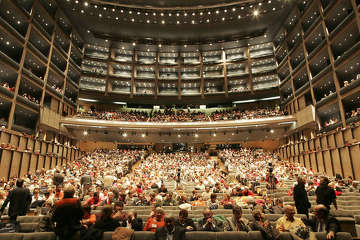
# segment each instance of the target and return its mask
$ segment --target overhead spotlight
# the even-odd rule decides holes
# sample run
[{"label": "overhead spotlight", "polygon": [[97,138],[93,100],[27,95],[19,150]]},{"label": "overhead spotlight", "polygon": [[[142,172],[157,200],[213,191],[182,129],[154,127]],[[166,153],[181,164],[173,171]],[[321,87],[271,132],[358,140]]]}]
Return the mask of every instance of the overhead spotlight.
[{"label": "overhead spotlight", "polygon": [[136,46],[136,43],[134,42],[131,44],[134,46]]},{"label": "overhead spotlight", "polygon": [[164,24],[165,24],[165,20],[162,20],[161,23]]},{"label": "overhead spotlight", "polygon": [[217,136],[216,133],[213,133],[213,136],[216,137]]},{"label": "overhead spotlight", "polygon": [[122,135],[123,137],[127,137],[127,133],[125,131]]},{"label": "overhead spotlight", "polygon": [[176,135],[179,137],[177,138],[181,138],[181,135],[180,134]]},{"label": "overhead spotlight", "polygon": [[87,1],[85,1],[84,4],[85,8],[86,7],[89,5]]},{"label": "overhead spotlight", "polygon": [[88,135],[88,131],[86,130],[84,130],[83,133],[84,136],[87,136]]},{"label": "overhead spotlight", "polygon": [[253,14],[254,16],[258,16],[259,14],[259,10],[254,10]]},{"label": "overhead spotlight", "polygon": [[161,48],[162,46],[162,44],[158,44],[158,47]]},{"label": "overhead spotlight", "polygon": [[272,129],[271,128],[270,133],[274,133],[274,129]]},{"label": "overhead spotlight", "polygon": [[199,136],[196,132],[194,136],[197,138],[199,137]]},{"label": "overhead spotlight", "polygon": [[144,133],[141,135],[144,139],[146,136],[146,134]]},{"label": "overhead spotlight", "polygon": [[184,47],[185,48],[188,46],[185,44]]}]

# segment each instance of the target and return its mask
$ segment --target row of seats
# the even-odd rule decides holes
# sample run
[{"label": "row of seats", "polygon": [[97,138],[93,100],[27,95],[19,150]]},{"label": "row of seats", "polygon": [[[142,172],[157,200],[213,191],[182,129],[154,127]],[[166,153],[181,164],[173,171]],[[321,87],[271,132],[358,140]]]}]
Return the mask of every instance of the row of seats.
[{"label": "row of seats", "polygon": [[[264,240],[260,232],[258,231],[252,231],[250,232],[220,232],[216,233],[212,232],[186,232],[185,237],[186,240],[235,240],[233,239],[242,240]],[[0,240],[56,240],[55,234],[51,232],[44,232],[40,233],[0,233]],[[143,232],[134,232],[134,240],[155,240],[155,233],[142,231]],[[340,232],[335,235],[335,240],[352,240],[351,235],[346,232]],[[279,240],[291,240],[293,239],[289,233],[281,233]],[[104,232],[102,240],[112,240],[112,236],[113,232]],[[326,240],[326,233],[314,233],[317,240]]]},{"label": "row of seats", "polygon": [[[44,216],[20,216],[16,219],[19,223],[19,232],[32,232],[37,231],[38,225],[41,220]],[[355,222],[355,218],[343,217],[336,217],[339,222],[342,230],[350,233],[354,236],[356,235]],[[284,215],[278,214],[266,214],[264,217],[273,223],[275,222]],[[254,221],[254,217],[250,214],[243,214],[243,217],[250,221]],[[195,224],[197,224],[197,220],[203,217],[202,215],[193,216],[190,214],[189,218],[193,218],[195,220]],[[150,216],[148,215],[144,216],[137,216],[142,219],[144,224],[148,218]],[[301,214],[295,215],[295,216],[305,220],[306,216]],[[223,217],[231,217],[233,214],[224,214]],[[360,227],[360,217],[357,219]],[[314,217],[312,214],[310,217]]]}]

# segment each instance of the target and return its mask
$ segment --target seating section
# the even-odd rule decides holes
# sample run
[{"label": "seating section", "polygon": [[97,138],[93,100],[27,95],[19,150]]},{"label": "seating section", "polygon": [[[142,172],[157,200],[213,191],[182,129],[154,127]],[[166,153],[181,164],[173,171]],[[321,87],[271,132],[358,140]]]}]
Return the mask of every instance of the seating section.
[{"label": "seating section", "polygon": [[[264,240],[260,232],[254,231],[248,232],[221,232],[217,233],[209,232],[186,232],[186,240],[243,240]],[[55,234],[50,232],[45,232],[41,233],[0,233],[0,240],[55,240],[56,238]],[[154,240],[156,235],[152,232],[134,232],[134,240]],[[350,240],[352,239],[350,234],[345,232],[340,232],[336,234],[335,240]],[[316,239],[319,240],[326,240],[326,233],[315,233]],[[290,240],[292,239],[289,233],[281,233],[280,240]],[[113,232],[105,232],[102,240],[112,240],[112,236]]]}]

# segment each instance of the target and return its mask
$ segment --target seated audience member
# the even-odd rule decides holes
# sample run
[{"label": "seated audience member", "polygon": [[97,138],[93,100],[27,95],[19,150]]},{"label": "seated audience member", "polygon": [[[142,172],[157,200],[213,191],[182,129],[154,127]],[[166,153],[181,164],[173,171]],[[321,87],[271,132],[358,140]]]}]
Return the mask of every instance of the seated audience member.
[{"label": "seated audience member", "polygon": [[268,240],[274,240],[278,238],[280,234],[271,224],[268,220],[265,220],[265,215],[261,210],[260,208],[257,208],[253,210],[252,214],[254,218],[254,222],[251,223],[250,226],[253,231],[260,231],[263,238],[263,239]]},{"label": "seated audience member", "polygon": [[94,209],[101,204],[100,198],[99,197],[98,192],[94,192],[92,197],[89,198],[85,203],[85,205],[87,205],[91,207],[93,209]]},{"label": "seated audience member", "polygon": [[81,220],[82,225],[86,230],[96,222],[96,216],[95,214],[91,214],[91,210],[90,206],[86,205],[84,206],[83,207],[83,211],[84,213],[82,221]]},{"label": "seated audience member", "polygon": [[137,218],[137,212],[134,210],[130,210],[128,213],[128,226],[130,226],[132,230],[137,231],[142,231],[143,229],[143,222],[141,218]]},{"label": "seated audience member", "polygon": [[208,200],[207,205],[208,208],[212,210],[214,209],[218,209],[219,205],[217,198],[217,195],[214,193],[212,193],[210,197],[210,200]]},{"label": "seated audience member", "polygon": [[192,195],[190,199],[191,202],[195,201],[199,199],[199,196],[197,190],[193,190],[192,193]]},{"label": "seated audience member", "polygon": [[160,190],[159,188],[159,193],[162,194],[167,194],[168,192],[167,187],[166,189],[165,185],[161,185]]},{"label": "seated audience member", "polygon": [[44,201],[40,196],[39,191],[39,189],[34,189],[33,193],[32,200],[30,207],[33,208],[40,207],[45,203],[45,199]]},{"label": "seated audience member", "polygon": [[199,221],[199,225],[200,229],[198,230],[203,231],[216,232],[220,232],[224,230],[223,222],[220,221],[214,218],[213,219],[213,214],[211,210],[208,208],[206,208],[203,212],[204,218]]},{"label": "seated audience member", "polygon": [[251,229],[249,225],[249,221],[245,218],[242,218],[242,211],[241,207],[237,206],[234,206],[232,211],[233,215],[233,216],[227,218],[227,221],[225,222],[224,231],[247,231],[245,232],[251,231]]},{"label": "seated audience member", "polygon": [[180,226],[184,228],[187,231],[196,231],[196,228],[194,223],[192,219],[190,218],[188,218],[188,211],[184,209],[181,209],[179,212],[179,216],[178,220],[175,221],[175,224]]},{"label": "seated audience member", "polygon": [[274,214],[284,214],[285,210],[283,205],[283,201],[282,200],[278,198],[278,199],[275,200],[276,205],[272,208]]},{"label": "seated audience member", "polygon": [[45,212],[40,221],[38,225],[38,229],[35,231],[42,232],[54,232],[55,228],[55,226],[53,222],[51,221],[52,211],[55,210],[51,207],[53,207],[53,201],[49,200],[42,205],[48,209],[49,210]]},{"label": "seated audience member", "polygon": [[119,221],[113,218],[112,217],[112,210],[111,206],[106,206],[102,209],[100,218],[95,223],[92,227],[103,232],[113,231],[117,228],[120,227]]},{"label": "seated audience member", "polygon": [[216,182],[215,187],[213,190],[213,193],[223,193],[223,189],[222,191],[221,186],[218,182],[217,184]]},{"label": "seated audience member", "polygon": [[137,198],[134,200],[133,205],[138,206],[149,206],[150,204],[148,200],[147,200],[143,194],[139,194]]},{"label": "seated audience member", "polygon": [[165,217],[164,222],[165,220],[165,226],[157,228],[155,234],[155,240],[185,240],[185,229],[180,226],[175,224],[175,220],[174,217]]},{"label": "seated audience member", "polygon": [[224,198],[220,203],[220,205],[223,205],[225,209],[232,209],[235,204],[235,201],[231,199],[229,194],[225,194]]},{"label": "seated audience member", "polygon": [[108,192],[107,196],[101,203],[101,205],[110,205],[114,203],[115,202],[114,193],[112,192]]},{"label": "seated audience member", "polygon": [[199,197],[198,200],[196,200],[192,202],[192,206],[204,206],[202,207],[206,206],[206,203],[207,202],[203,201],[202,197]]},{"label": "seated audience member", "polygon": [[[336,218],[335,218],[329,214],[329,210],[326,206],[321,204],[314,207],[314,212],[315,218],[311,219],[307,221],[307,225],[310,227],[313,232],[326,232],[327,234],[327,240],[334,239],[336,233],[340,231],[340,227],[339,223]],[[310,240],[312,237],[312,235],[310,235]]]},{"label": "seated audience member", "polygon": [[120,224],[122,227],[126,227],[127,226],[127,222],[128,218],[127,213],[123,211],[124,206],[123,202],[115,202],[113,209],[112,218],[113,218],[120,222]]},{"label": "seated audience member", "polygon": [[241,196],[251,196],[255,195],[251,190],[250,191],[248,187],[245,187],[243,191],[241,191]]},{"label": "seated audience member", "polygon": [[144,228],[144,231],[150,231],[155,232],[157,228],[165,226],[164,218],[165,216],[163,209],[159,208],[156,208],[154,216],[150,217],[147,221]]},{"label": "seated audience member", "polygon": [[285,216],[284,216],[280,218],[276,221],[276,229],[281,232],[293,232],[295,233],[297,228],[304,227],[306,226],[300,218],[294,217],[295,213],[295,207],[290,205],[286,205],[288,206],[285,206]]},{"label": "seated audience member", "polygon": [[167,193],[166,194],[164,201],[163,199],[163,204],[161,205],[166,206],[174,206],[176,205],[176,201],[173,199],[171,194]]},{"label": "seated audience member", "polygon": [[203,200],[206,201],[208,201],[209,200],[211,195],[210,188],[211,187],[207,186],[206,185],[205,190],[202,194],[202,196],[201,194]]}]

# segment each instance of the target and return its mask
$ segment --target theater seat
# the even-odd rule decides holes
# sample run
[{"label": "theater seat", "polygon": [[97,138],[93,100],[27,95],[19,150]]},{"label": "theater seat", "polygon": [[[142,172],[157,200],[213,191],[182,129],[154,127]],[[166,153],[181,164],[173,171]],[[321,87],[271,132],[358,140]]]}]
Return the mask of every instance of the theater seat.
[{"label": "theater seat", "polygon": [[23,240],[56,240],[56,236],[55,233],[51,232],[38,232],[34,233],[24,233],[23,238]]},{"label": "theater seat", "polygon": [[249,232],[248,233],[248,239],[251,240],[263,240],[262,236],[260,231],[251,231]]},{"label": "theater seat", "polygon": [[0,240],[56,240],[56,238],[55,233],[51,232],[44,232],[40,233],[1,233],[0,236]]},{"label": "theater seat", "polygon": [[17,219],[18,222],[21,223],[39,223],[44,216],[18,216]]},{"label": "theater seat", "polygon": [[0,233],[0,240],[22,240],[23,238],[23,234],[21,233]]},{"label": "theater seat", "polygon": [[[217,240],[217,234],[216,234],[212,232],[205,232],[196,231],[192,232],[186,232],[186,237],[185,235],[186,240]],[[144,240],[146,239],[141,239]]]},{"label": "theater seat", "polygon": [[[338,232],[337,234],[336,232],[335,240],[352,240],[352,237],[350,233],[344,232]],[[316,239],[319,240],[326,240],[326,233],[315,233]]]},{"label": "theater seat", "polygon": [[22,233],[29,233],[37,231],[39,223],[35,222],[31,223],[26,222],[24,223],[19,223],[19,232]]},{"label": "theater seat", "polygon": [[154,232],[146,231],[138,231],[134,232],[134,240],[154,240],[155,238],[155,234]]},{"label": "theater seat", "polygon": [[104,232],[102,240],[112,240],[112,236],[113,232]]},{"label": "theater seat", "polygon": [[355,217],[355,221],[356,235],[359,239],[360,237],[360,215],[355,215],[357,216],[353,216]]},{"label": "theater seat", "polygon": [[217,240],[248,240],[248,233],[246,232],[218,232],[217,234],[216,232],[217,238]]}]

